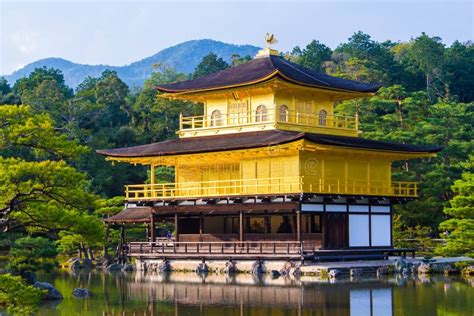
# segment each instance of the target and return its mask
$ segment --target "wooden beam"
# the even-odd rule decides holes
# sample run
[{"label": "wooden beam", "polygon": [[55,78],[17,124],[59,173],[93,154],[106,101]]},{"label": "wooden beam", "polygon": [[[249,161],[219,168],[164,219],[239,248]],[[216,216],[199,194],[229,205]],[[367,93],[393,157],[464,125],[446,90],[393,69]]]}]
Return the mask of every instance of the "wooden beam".
[{"label": "wooden beam", "polygon": [[266,210],[271,211],[275,210],[282,211],[292,211],[300,208],[300,202],[287,202],[285,203],[254,203],[250,204],[245,203],[239,204],[223,204],[201,205],[187,205],[157,206],[153,207],[153,213],[158,214],[181,212],[197,212],[195,213],[212,211],[215,212],[236,212],[241,210],[248,211],[264,211]]}]

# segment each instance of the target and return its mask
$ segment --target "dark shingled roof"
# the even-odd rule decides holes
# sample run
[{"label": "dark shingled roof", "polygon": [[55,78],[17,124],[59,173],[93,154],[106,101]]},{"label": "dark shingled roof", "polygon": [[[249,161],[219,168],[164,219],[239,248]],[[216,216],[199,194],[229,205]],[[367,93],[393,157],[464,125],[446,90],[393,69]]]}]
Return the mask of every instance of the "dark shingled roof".
[{"label": "dark shingled roof", "polygon": [[263,147],[288,143],[301,139],[305,139],[317,144],[335,146],[363,149],[369,149],[396,152],[423,153],[432,153],[440,151],[440,147],[399,144],[353,137],[318,134],[304,133],[276,130],[267,130],[269,131],[250,132],[209,136],[182,138],[133,147],[101,150],[96,151],[100,154],[113,157],[135,157],[162,156],[197,153],[222,151],[253,148]]},{"label": "dark shingled roof", "polygon": [[151,215],[151,207],[127,207],[117,214],[103,220],[107,223],[128,223],[149,222]]},{"label": "dark shingled roof", "polygon": [[216,73],[205,76],[192,80],[157,86],[158,91],[172,93],[187,92],[214,89],[219,89],[231,86],[238,86],[251,84],[268,80],[276,76],[288,81],[303,85],[327,89],[333,89],[366,93],[375,92],[382,86],[380,84],[368,83],[364,83],[335,77],[309,69],[303,67],[278,56],[263,57],[256,58],[246,63],[220,71]]}]

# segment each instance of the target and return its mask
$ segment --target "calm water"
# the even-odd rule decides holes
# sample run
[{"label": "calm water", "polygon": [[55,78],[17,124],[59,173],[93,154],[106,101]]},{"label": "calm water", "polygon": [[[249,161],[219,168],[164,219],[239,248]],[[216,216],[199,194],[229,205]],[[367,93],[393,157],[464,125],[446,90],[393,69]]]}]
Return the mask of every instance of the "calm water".
[{"label": "calm water", "polygon": [[[389,315],[474,315],[474,279],[450,278],[442,276],[422,279],[415,277],[353,280],[347,279],[334,282],[319,280],[314,277],[302,277],[298,279],[283,278],[273,279],[266,277],[259,279],[246,275],[231,277],[219,275],[209,275],[205,278],[191,273],[186,274],[174,273],[165,276],[134,273],[121,273],[109,274],[97,272],[83,272],[75,274],[65,271],[60,271],[50,274],[40,275],[38,279],[50,282],[63,293],[65,299],[59,303],[42,305],[38,315],[214,315],[218,316],[231,315],[332,315]],[[71,294],[76,287],[84,287],[91,290],[95,296],[86,300],[77,300]]]}]

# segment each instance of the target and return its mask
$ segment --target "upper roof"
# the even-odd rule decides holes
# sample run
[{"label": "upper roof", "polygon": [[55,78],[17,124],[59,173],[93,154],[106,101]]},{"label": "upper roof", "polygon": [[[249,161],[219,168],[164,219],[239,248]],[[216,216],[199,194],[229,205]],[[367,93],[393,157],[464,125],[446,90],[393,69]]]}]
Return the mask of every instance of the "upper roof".
[{"label": "upper roof", "polygon": [[346,147],[358,149],[367,149],[406,153],[434,153],[440,151],[442,147],[411,145],[364,139],[362,138],[342,136],[294,132],[278,130],[269,130],[267,131],[251,132],[190,138],[182,138],[138,146],[123,148],[100,150],[96,151],[100,154],[112,157],[121,157],[125,158],[140,157],[163,156],[199,153],[245,149],[263,147],[283,144],[303,139],[310,141],[317,144],[333,146]]},{"label": "upper roof", "polygon": [[155,87],[160,91],[170,93],[195,92],[206,90],[214,90],[239,86],[243,86],[263,82],[271,79],[275,77],[279,77],[287,81],[306,86],[332,90],[339,90],[366,93],[372,93],[377,91],[381,86],[381,84],[359,82],[335,77],[309,69],[303,67],[278,56],[269,55],[271,56],[256,58],[246,63],[233,67],[205,76],[196,79],[163,85]]}]

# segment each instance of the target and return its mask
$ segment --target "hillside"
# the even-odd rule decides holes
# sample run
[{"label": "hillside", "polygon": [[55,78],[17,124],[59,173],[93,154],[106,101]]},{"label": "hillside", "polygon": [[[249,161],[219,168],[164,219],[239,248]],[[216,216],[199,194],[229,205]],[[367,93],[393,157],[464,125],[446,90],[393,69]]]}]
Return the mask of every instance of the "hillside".
[{"label": "hillside", "polygon": [[178,72],[191,73],[204,56],[212,52],[221,57],[228,62],[231,60],[232,54],[247,55],[254,56],[259,48],[251,45],[238,45],[230,44],[208,39],[189,41],[164,49],[154,55],[124,66],[95,65],[79,64],[60,58],[50,58],[44,59],[31,63],[9,75],[4,76],[10,84],[14,84],[15,81],[30,74],[35,68],[42,67],[57,68],[63,72],[66,82],[70,87],[75,87],[88,76],[97,77],[106,69],[115,70],[121,79],[125,81],[130,87],[141,86],[149,76],[153,70],[153,65],[159,63],[175,68]]}]

